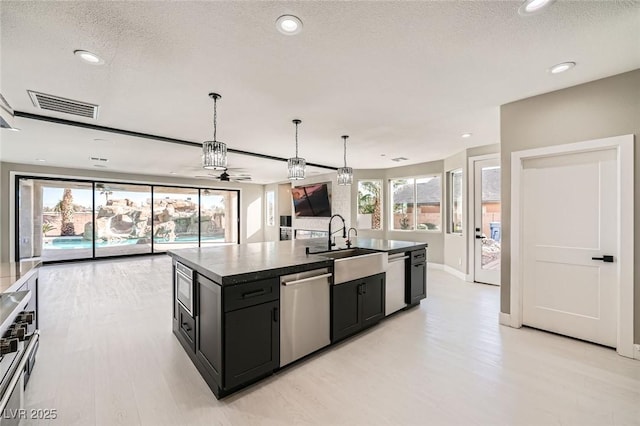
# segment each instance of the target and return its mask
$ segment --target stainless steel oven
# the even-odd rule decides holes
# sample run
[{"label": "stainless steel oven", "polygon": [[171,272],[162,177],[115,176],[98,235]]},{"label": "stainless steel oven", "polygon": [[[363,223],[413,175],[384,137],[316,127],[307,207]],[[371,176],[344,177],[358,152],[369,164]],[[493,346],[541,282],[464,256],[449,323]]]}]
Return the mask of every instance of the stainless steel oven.
[{"label": "stainless steel oven", "polygon": [[194,274],[192,269],[176,261],[175,268],[175,288],[176,298],[178,302],[189,315],[193,317],[194,311],[194,303],[195,305],[194,297],[195,293],[194,288]]},{"label": "stainless steel oven", "polygon": [[26,418],[24,407],[24,390],[33,369],[39,342],[39,332],[36,328],[35,311],[25,311],[31,298],[31,291],[19,291],[17,292],[0,294],[0,426],[17,425]]}]

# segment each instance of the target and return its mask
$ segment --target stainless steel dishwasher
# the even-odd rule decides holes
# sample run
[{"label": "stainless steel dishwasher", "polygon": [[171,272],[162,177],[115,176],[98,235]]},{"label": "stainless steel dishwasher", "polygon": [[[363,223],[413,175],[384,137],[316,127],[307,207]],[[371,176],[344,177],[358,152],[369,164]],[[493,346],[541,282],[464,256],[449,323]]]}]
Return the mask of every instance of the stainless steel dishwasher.
[{"label": "stainless steel dishwasher", "polygon": [[385,317],[407,306],[405,299],[405,262],[408,257],[403,253],[388,256],[388,262],[386,271],[385,296]]},{"label": "stainless steel dishwasher", "polygon": [[281,277],[280,298],[280,367],[284,366],[321,348],[330,344],[330,289],[332,273],[326,268]]}]

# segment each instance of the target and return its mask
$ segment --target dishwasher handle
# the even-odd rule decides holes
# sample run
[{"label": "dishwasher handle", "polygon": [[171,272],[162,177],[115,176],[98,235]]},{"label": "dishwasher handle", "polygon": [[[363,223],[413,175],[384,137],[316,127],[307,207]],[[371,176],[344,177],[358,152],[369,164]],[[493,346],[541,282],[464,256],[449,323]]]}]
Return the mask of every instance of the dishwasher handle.
[{"label": "dishwasher handle", "polygon": [[405,256],[393,257],[389,257],[388,259],[388,263],[392,263],[400,261],[403,261],[409,258],[409,256],[407,255]]},{"label": "dishwasher handle", "polygon": [[329,278],[334,274],[330,273],[326,273],[320,275],[304,278],[299,280],[289,281],[283,281],[282,284],[284,286],[290,286],[312,281],[323,278]]}]

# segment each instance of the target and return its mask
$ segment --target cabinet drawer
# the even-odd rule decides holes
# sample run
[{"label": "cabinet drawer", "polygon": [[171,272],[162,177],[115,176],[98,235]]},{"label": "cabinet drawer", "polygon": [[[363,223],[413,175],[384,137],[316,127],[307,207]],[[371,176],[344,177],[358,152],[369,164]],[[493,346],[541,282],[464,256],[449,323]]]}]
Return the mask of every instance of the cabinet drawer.
[{"label": "cabinet drawer", "polygon": [[269,279],[256,281],[223,288],[223,297],[224,311],[227,312],[279,299],[279,283],[278,278],[271,278]]},{"label": "cabinet drawer", "polygon": [[191,346],[193,351],[195,351],[195,322],[194,318],[190,316],[182,306],[178,306],[178,325],[180,333],[188,342]]},{"label": "cabinet drawer", "polygon": [[422,250],[418,250],[414,251],[411,252],[410,257],[411,264],[421,263],[422,262],[426,262],[426,251],[427,250],[423,249]]}]

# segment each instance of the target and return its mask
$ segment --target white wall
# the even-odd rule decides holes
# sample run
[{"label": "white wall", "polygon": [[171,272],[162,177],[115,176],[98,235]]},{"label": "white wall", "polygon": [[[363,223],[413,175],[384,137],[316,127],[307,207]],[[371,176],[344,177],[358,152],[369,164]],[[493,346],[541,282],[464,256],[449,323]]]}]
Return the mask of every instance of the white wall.
[{"label": "white wall", "polygon": [[2,237],[0,244],[1,261],[5,262],[10,260],[10,244],[13,245],[13,233],[10,213],[13,208],[12,201],[13,183],[10,178],[10,172],[18,172],[25,175],[36,174],[47,176],[92,179],[138,183],[160,184],[240,190],[240,214],[241,218],[240,243],[264,241],[264,185],[229,182],[220,182],[198,179],[116,173],[89,170],[61,168],[9,163],[0,163],[0,230]]},{"label": "white wall", "polygon": [[[348,186],[342,186],[337,184],[337,175],[334,171],[333,173],[318,175],[294,182],[294,186],[303,186],[318,183],[330,183],[330,201],[332,210],[332,214],[339,214],[343,216],[345,220],[348,229],[351,225],[351,188]],[[311,217],[292,217],[292,225],[293,229],[328,231],[329,218]]]}]

